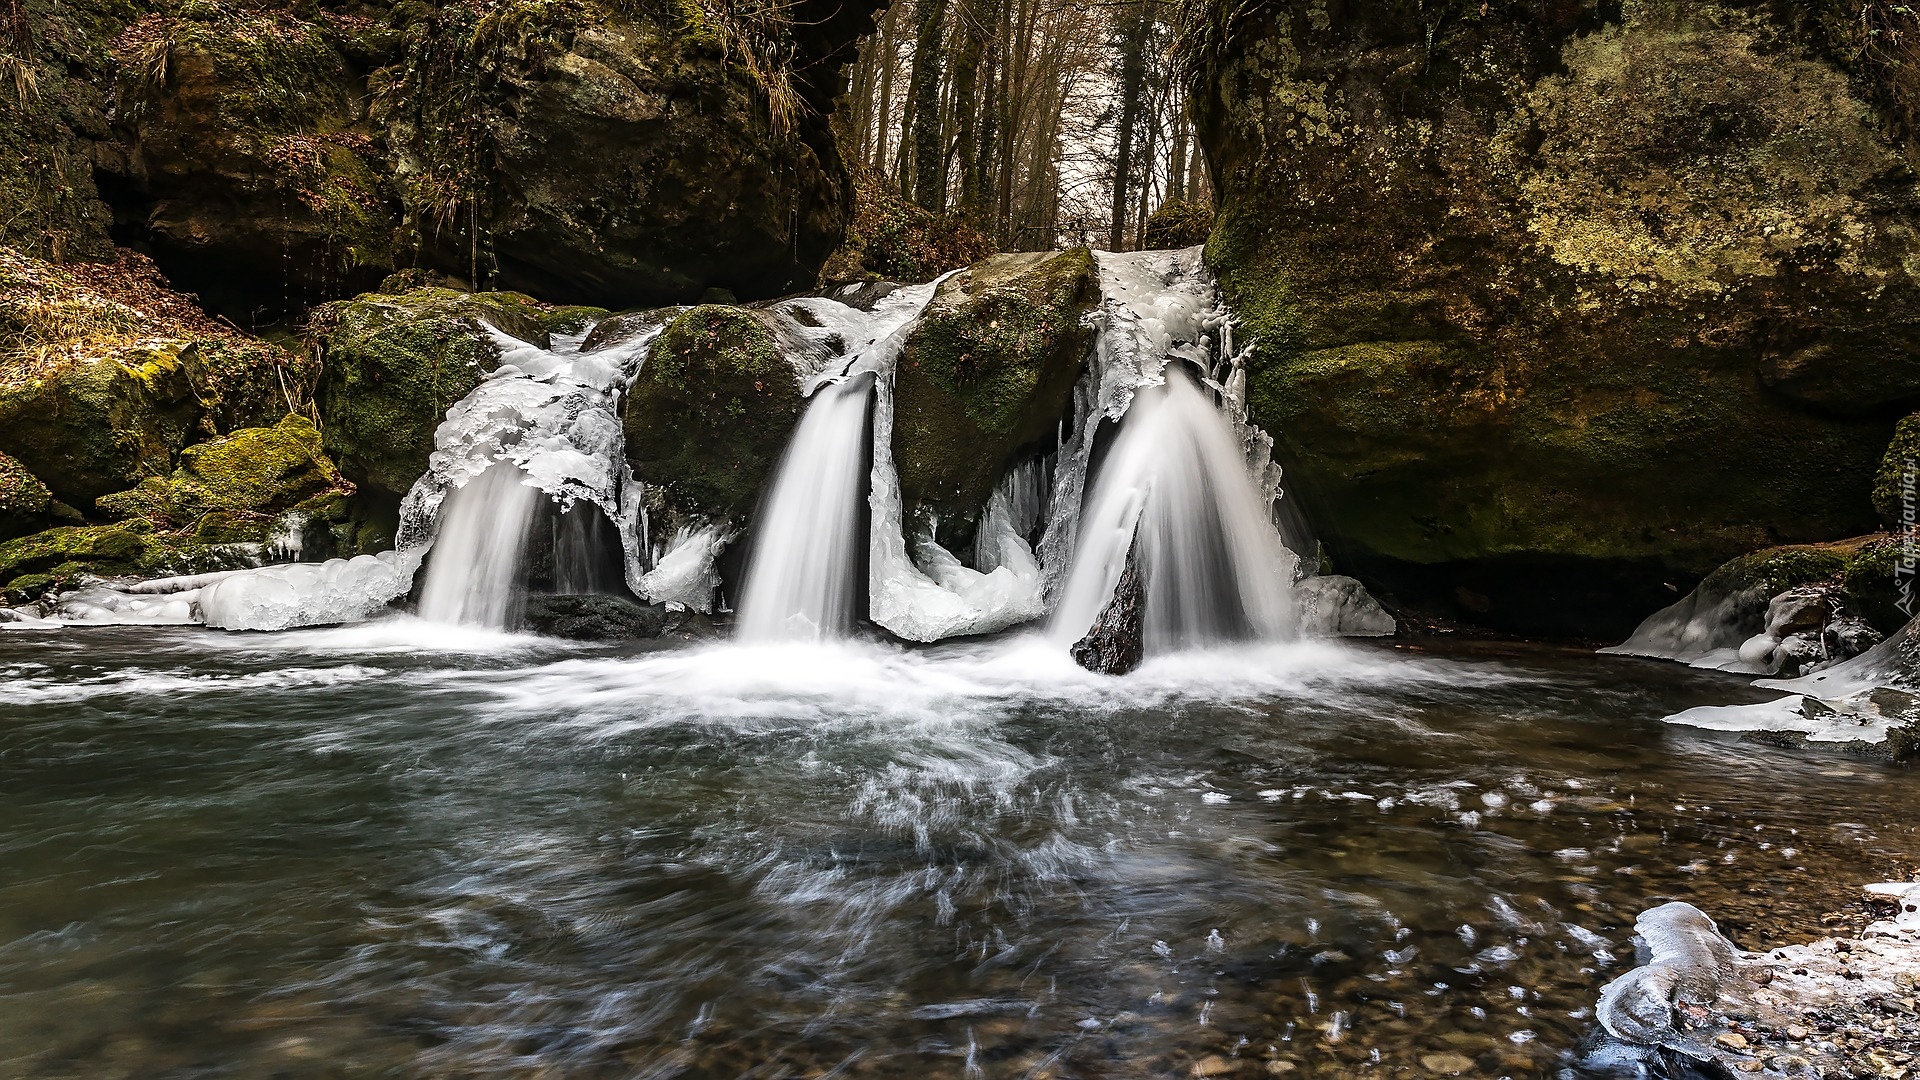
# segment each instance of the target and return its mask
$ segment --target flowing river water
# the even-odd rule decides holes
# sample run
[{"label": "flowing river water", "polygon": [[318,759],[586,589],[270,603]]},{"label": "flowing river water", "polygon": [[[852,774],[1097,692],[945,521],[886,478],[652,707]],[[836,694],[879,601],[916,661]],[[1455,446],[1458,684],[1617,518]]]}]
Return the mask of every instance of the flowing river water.
[{"label": "flowing river water", "polygon": [[1852,904],[1859,882],[1906,876],[1920,861],[1909,772],[1831,753],[1776,749],[1658,723],[1678,708],[1760,698],[1733,678],[1647,661],[1525,647],[1304,644],[1161,658],[1124,680],[1087,676],[1037,638],[1003,639],[909,649],[876,643],[612,649],[460,631],[399,619],[346,629],[264,635],[124,627],[0,636],[0,1075],[23,1077],[1043,1077],[1256,1076],[1569,1075],[1599,986],[1632,964],[1631,919],[1655,901],[1690,899],[1747,947],[1819,936],[1821,913]]}]

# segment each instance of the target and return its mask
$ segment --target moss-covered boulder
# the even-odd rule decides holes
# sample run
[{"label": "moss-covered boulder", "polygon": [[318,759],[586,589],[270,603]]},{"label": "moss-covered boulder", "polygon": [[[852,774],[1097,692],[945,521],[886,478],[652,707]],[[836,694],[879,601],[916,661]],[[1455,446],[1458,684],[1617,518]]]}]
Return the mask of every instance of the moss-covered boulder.
[{"label": "moss-covered boulder", "polygon": [[1673,2],[1351,5],[1295,0],[1258,6],[1198,5],[1186,56],[1197,74],[1196,117],[1214,171],[1219,214],[1207,255],[1256,350],[1249,367],[1252,416],[1278,437],[1277,456],[1337,565],[1405,601],[1508,630],[1617,636],[1728,558],[1767,545],[1856,536],[1874,525],[1868,487],[1893,423],[1920,390],[1920,280],[1910,267],[1920,208],[1908,154],[1821,29],[1780,6]]},{"label": "moss-covered boulder", "polygon": [[552,310],[523,295],[511,293],[470,293],[426,285],[398,294],[375,293],[316,307],[306,329],[322,368],[316,397],[326,450],[356,484],[397,498],[425,471],[435,432],[450,407],[473,390],[499,363],[499,348],[487,328],[539,345],[548,341],[542,324]]},{"label": "moss-covered boulder", "polygon": [[330,509],[333,498],[352,495],[354,490],[322,452],[320,433],[308,418],[290,414],[272,428],[251,428],[187,448],[180,456],[182,462],[169,478],[150,478],[131,489],[101,497],[95,504],[104,515],[119,520],[140,519],[154,530],[191,529],[206,542],[262,542],[280,512],[297,509]]},{"label": "moss-covered boulder", "polygon": [[92,578],[146,578],[243,568],[256,564],[258,550],[249,544],[208,543],[182,533],[157,533],[138,523],[59,527],[0,543],[0,603],[19,604],[77,586]]},{"label": "moss-covered boulder", "polygon": [[47,528],[62,516],[77,516],[72,510],[55,501],[48,488],[18,461],[0,452],[0,540],[9,539]]},{"label": "moss-covered boulder", "polygon": [[805,406],[794,372],[778,347],[772,329],[756,311],[707,304],[689,309],[674,319],[655,341],[626,402],[626,454],[637,478],[665,488],[682,513],[739,521],[751,514]]},{"label": "moss-covered boulder", "polygon": [[1872,494],[1873,505],[1882,522],[1895,527],[1920,525],[1920,412],[1903,418],[1896,424],[1893,437],[1883,455],[1873,481]]},{"label": "moss-covered boulder", "polygon": [[115,263],[57,266],[0,247],[0,450],[22,462],[61,502],[88,508],[99,496],[128,487],[144,477],[171,473],[178,453],[190,443],[233,429],[271,421],[311,395],[313,365],[304,358],[213,324],[190,300],[166,288],[150,264],[132,255]]},{"label": "moss-covered boulder", "polygon": [[907,341],[896,371],[894,453],[905,500],[950,515],[976,515],[1009,463],[1022,448],[1054,439],[1059,420],[1069,412],[1074,384],[1084,368],[1093,333],[1082,321],[1100,298],[1095,263],[1087,248],[1064,252],[993,255],[943,282]]},{"label": "moss-covered boulder", "polygon": [[1193,201],[1178,200],[1165,203],[1154,211],[1147,220],[1145,233],[1141,247],[1148,249],[1183,249],[1206,243],[1213,225],[1214,213],[1211,205]]}]

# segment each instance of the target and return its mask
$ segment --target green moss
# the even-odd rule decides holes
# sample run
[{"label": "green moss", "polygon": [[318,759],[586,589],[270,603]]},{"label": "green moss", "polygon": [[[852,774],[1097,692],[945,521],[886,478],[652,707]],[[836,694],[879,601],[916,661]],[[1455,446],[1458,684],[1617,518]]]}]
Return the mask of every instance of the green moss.
[{"label": "green moss", "polygon": [[1712,586],[1720,593],[1733,593],[1749,588],[1760,588],[1770,597],[1797,586],[1836,579],[1846,573],[1858,551],[1858,545],[1801,545],[1771,548],[1733,559],[1718,568],[1703,581],[1703,586]]},{"label": "green moss", "polygon": [[666,488],[687,511],[717,517],[742,518],[751,512],[804,407],[794,375],[768,327],[746,309],[711,305],[692,308],[675,318],[656,340],[629,397],[625,421],[627,453],[637,477]]},{"label": "green moss", "polygon": [[1893,437],[1886,449],[1873,480],[1872,497],[1873,505],[1882,522],[1895,527],[1920,522],[1920,412],[1903,418],[1895,425]]},{"label": "green moss", "polygon": [[370,294],[316,308],[307,331],[322,362],[316,399],[323,423],[325,448],[356,482],[396,496],[404,494],[423,471],[433,447],[433,433],[449,408],[467,394],[498,364],[498,348],[482,327],[483,322],[529,342],[546,342],[541,323],[548,310],[524,295],[509,293],[466,293],[425,286],[402,294]]},{"label": "green moss", "polygon": [[218,328],[187,297],[167,291],[150,265],[130,256],[111,266],[67,269],[0,248],[0,450],[22,461],[63,501],[89,507],[97,497],[170,472],[181,449],[199,439],[273,420],[311,399],[314,365],[310,359]]},{"label": "green moss", "polygon": [[1901,609],[1903,584],[1920,591],[1911,565],[1904,565],[1903,544],[1897,537],[1880,536],[1867,540],[1850,558],[1843,573],[1844,592],[1850,609],[1866,618],[1884,634],[1891,634],[1909,621],[1912,615]]},{"label": "green moss", "polygon": [[906,342],[896,377],[895,455],[906,499],[968,514],[978,511],[1013,454],[1024,445],[1049,437],[1070,404],[1071,394],[1091,345],[1091,332],[1082,321],[1099,295],[1091,253],[1084,248],[1053,255],[1012,255],[991,257],[945,283]]},{"label": "green moss", "polygon": [[124,22],[137,16],[137,5],[127,0],[19,0],[10,7],[14,27],[0,47],[0,208],[0,243],[15,244],[35,254],[55,260],[110,257],[113,248],[108,232],[113,217],[94,186],[94,146],[109,130],[106,74],[112,65],[107,46]]},{"label": "green moss", "polygon": [[540,320],[542,331],[549,335],[573,335],[586,331],[610,314],[606,309],[588,306],[561,306],[544,313]]},{"label": "green moss", "polygon": [[1170,201],[1162,204],[1148,219],[1142,247],[1152,249],[1181,249],[1204,244],[1212,230],[1214,215],[1212,207],[1208,204],[1188,201]]},{"label": "green moss", "polygon": [[47,487],[17,460],[0,452],[0,539],[7,539],[37,530],[51,523],[54,502]]},{"label": "green moss", "polygon": [[102,497],[96,504],[101,512],[115,519],[141,519],[154,529],[193,528],[204,543],[235,542],[233,538],[209,540],[205,534],[207,516],[218,512],[226,521],[245,520],[251,532],[244,538],[256,542],[264,537],[257,535],[274,516],[325,494],[351,494],[352,489],[322,453],[320,433],[307,418],[290,414],[273,428],[252,428],[187,448],[181,455],[181,466],[167,479],[151,478],[129,490]]},{"label": "green moss", "polygon": [[11,601],[28,599],[52,585],[69,586],[85,574],[100,576],[141,575],[156,563],[160,550],[149,535],[125,526],[87,526],[57,528],[0,543],[0,584]]}]

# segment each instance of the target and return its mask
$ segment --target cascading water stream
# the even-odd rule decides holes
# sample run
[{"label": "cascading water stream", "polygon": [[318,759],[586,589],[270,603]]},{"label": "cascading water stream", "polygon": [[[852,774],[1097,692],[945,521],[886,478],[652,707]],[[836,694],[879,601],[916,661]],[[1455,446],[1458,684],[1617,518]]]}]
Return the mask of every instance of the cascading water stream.
[{"label": "cascading water stream", "polygon": [[1228,418],[1187,374],[1171,369],[1160,386],[1140,389],[1099,471],[1083,511],[1076,555],[1050,626],[1051,635],[1071,645],[1097,621],[1132,557],[1144,580],[1143,638],[1148,651],[1162,653],[1192,647],[1285,636],[1292,627],[1291,583],[1297,558],[1284,546]]},{"label": "cascading water stream", "polygon": [[756,525],[757,533],[747,570],[738,617],[739,636],[743,641],[828,640],[845,637],[855,622],[861,556],[867,541],[861,530],[866,493],[868,417],[872,378],[864,374],[823,386],[814,395],[785,452]]},{"label": "cascading water stream", "polygon": [[500,461],[446,497],[442,504],[439,527],[419,602],[419,615],[432,621],[497,629],[507,628],[524,589],[522,581],[528,534],[543,495],[514,464]]}]

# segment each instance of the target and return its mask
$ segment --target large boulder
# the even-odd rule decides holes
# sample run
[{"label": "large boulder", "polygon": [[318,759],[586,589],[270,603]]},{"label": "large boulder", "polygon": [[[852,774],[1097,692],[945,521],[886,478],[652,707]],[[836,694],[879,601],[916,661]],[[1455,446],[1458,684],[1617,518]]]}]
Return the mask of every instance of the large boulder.
[{"label": "large boulder", "polygon": [[778,345],[767,316],[744,308],[705,304],[678,315],[657,338],[628,397],[625,416],[626,452],[635,476],[667,492],[677,517],[744,521],[752,512],[805,406],[795,374]]},{"label": "large boulder", "polygon": [[537,345],[547,343],[545,321],[553,312],[526,296],[512,293],[468,293],[442,287],[420,286],[401,292],[369,294],[315,308],[306,330],[322,366],[316,398],[327,450],[356,484],[395,499],[405,494],[425,469],[434,447],[434,433],[450,407],[468,394],[499,364],[500,348],[488,328]]},{"label": "large boulder", "polygon": [[213,323],[188,299],[168,290],[148,262],[131,255],[116,263],[57,266],[0,247],[0,449],[31,471],[62,502],[85,509],[98,497],[172,471],[178,454],[189,444],[226,431],[271,421],[311,395],[312,365],[303,357],[245,337]]},{"label": "large boulder", "polygon": [[1438,10],[1293,0],[1229,10],[1190,39],[1199,127],[1214,173],[1220,215],[1207,254],[1256,349],[1249,366],[1252,417],[1278,437],[1277,456],[1337,565],[1403,600],[1514,631],[1618,635],[1729,557],[1763,546],[1853,536],[1873,527],[1868,486],[1894,418],[1920,395],[1920,290],[1909,257],[1920,223],[1920,199],[1905,146],[1893,141],[1868,80],[1841,69],[1825,21],[1784,17],[1780,6],[1547,0]]},{"label": "large boulder", "polygon": [[906,502],[933,509],[946,518],[977,515],[1003,472],[1023,450],[1052,447],[1059,421],[1070,412],[1074,385],[1084,369],[1093,335],[1084,318],[1100,300],[1094,258],[1086,248],[1060,252],[993,255],[943,282],[904,346],[896,374],[894,453]]},{"label": "large boulder", "polygon": [[131,489],[101,497],[95,505],[107,516],[119,520],[143,520],[152,530],[189,529],[204,542],[266,542],[278,516],[287,511],[327,512],[355,491],[322,452],[320,431],[304,416],[288,415],[273,427],[245,429],[183,450],[180,465],[168,478],[150,477]]},{"label": "large boulder", "polygon": [[[616,304],[689,301],[716,287],[755,298],[808,286],[843,237],[852,189],[827,120],[844,83],[842,71],[884,0],[808,0],[765,8],[697,0],[662,5],[595,1],[363,5],[337,0],[258,12],[190,0],[155,14],[119,9],[96,28],[118,70],[112,131],[96,116],[87,141],[57,117],[18,136],[58,134],[96,160],[122,228],[152,245],[168,272],[238,319],[358,293],[394,266],[425,266],[480,284],[575,301]],[[105,215],[88,178],[77,219],[95,236]],[[85,84],[97,99],[105,88],[97,75]]]}]

